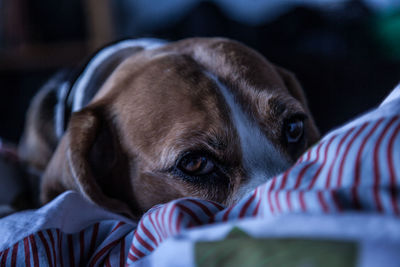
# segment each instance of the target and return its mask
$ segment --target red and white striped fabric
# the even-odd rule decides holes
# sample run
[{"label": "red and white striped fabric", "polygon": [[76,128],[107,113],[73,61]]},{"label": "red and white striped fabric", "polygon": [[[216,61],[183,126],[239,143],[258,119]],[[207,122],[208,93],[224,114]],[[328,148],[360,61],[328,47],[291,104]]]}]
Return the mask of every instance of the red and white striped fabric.
[{"label": "red and white striped fabric", "polygon": [[44,207],[35,211],[27,211],[14,214],[0,220],[0,266],[104,266],[125,266],[126,258],[136,225],[135,223],[123,217],[106,211],[88,202],[75,192],[70,191],[63,194]]},{"label": "red and white striped fabric", "polygon": [[[176,200],[153,208],[144,215],[138,225],[115,219],[85,221],[86,225],[77,230],[66,230],[68,221],[51,224],[45,223],[33,232],[21,238],[22,234],[5,242],[0,242],[0,266],[19,266],[24,264],[28,266],[69,266],[86,265],[93,266],[104,265],[109,266],[140,265],[142,259],[151,254],[170,237],[177,235],[195,227],[235,221],[245,218],[265,219],[286,214],[338,215],[352,212],[400,216],[400,97],[390,98],[380,107],[330,133],[304,154],[292,168],[255,189],[252,193],[245,197],[235,205],[227,208],[213,202],[190,198]],[[3,223],[6,219],[0,220],[0,236]],[[44,220],[52,220],[53,216],[47,216]],[[10,223],[6,223],[6,229],[10,231]],[[47,213],[54,209],[47,208]]]},{"label": "red and white striped fabric", "polygon": [[74,234],[67,234],[62,232],[58,229],[48,229],[39,231],[26,237],[0,253],[0,266],[97,266],[102,265],[111,266],[111,259],[110,254],[118,255],[118,257],[113,257],[113,266],[125,266],[125,255],[127,255],[127,248],[126,243],[130,243],[132,239],[132,226],[121,222],[101,222]]},{"label": "red and white striped fabric", "polygon": [[214,203],[193,199],[181,199],[151,210],[143,217],[136,231],[128,257],[128,262],[134,262],[150,253],[164,240],[170,236],[175,235],[184,229],[215,222],[222,222],[248,217],[257,217],[261,218],[286,213],[337,213],[352,210],[400,215],[399,207],[400,203],[399,193],[400,189],[400,116],[395,115],[387,118],[382,118],[364,122],[347,130],[332,134],[325,138],[299,159],[295,166],[256,189],[252,194],[241,200],[238,204],[225,209]]}]

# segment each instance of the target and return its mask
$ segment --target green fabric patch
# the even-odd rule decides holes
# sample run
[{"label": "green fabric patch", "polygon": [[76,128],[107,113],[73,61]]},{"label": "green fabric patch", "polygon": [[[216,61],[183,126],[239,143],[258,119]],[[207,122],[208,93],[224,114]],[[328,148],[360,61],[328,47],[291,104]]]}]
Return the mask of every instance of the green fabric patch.
[{"label": "green fabric patch", "polygon": [[199,242],[195,244],[195,261],[197,266],[202,267],[224,266],[235,267],[251,266],[252,267],[262,266],[309,267],[319,266],[330,267],[352,267],[356,266],[358,248],[356,242],[309,239],[279,239],[275,238],[263,239],[256,239],[249,236],[244,232],[238,228],[234,228],[225,240],[214,242]]}]

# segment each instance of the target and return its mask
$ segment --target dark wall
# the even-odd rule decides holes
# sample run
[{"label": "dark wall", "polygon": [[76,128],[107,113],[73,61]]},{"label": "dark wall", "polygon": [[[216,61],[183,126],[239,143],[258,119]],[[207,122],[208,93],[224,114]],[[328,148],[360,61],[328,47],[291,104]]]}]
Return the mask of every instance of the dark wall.
[{"label": "dark wall", "polygon": [[[144,32],[129,31],[130,27],[116,23],[117,28],[129,30],[118,31],[116,38],[149,36],[174,40],[194,36],[224,36],[238,40],[256,49],[266,56],[269,60],[294,72],[301,82],[308,97],[310,106],[318,125],[323,133],[343,123],[352,117],[377,105],[384,97],[400,80],[400,58],[395,48],[396,34],[400,36],[400,29],[396,33],[396,24],[391,22],[399,15],[383,16],[374,13],[358,1],[350,1],[346,5],[333,9],[318,9],[300,6],[289,10],[274,20],[260,25],[253,26],[236,21],[226,16],[218,6],[210,2],[202,2],[187,12],[185,16]],[[18,140],[22,128],[24,113],[32,95],[43,82],[56,70],[53,66],[39,69],[20,70],[10,69],[0,69],[0,136],[13,141]],[[40,34],[34,35],[47,41],[62,39],[66,36],[71,39],[78,39],[85,35],[84,14],[81,10],[70,19],[75,21],[69,27],[59,17],[57,26],[66,27],[64,35],[48,25]],[[36,20],[36,25],[46,24],[46,15]],[[119,19],[125,23],[130,20]],[[46,14],[43,10],[37,14]],[[40,11],[40,6],[35,8]]]}]

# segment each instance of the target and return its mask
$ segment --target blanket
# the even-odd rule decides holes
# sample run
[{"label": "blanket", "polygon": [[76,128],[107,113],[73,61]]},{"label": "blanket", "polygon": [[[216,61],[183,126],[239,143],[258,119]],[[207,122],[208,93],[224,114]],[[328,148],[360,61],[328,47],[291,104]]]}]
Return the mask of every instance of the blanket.
[{"label": "blanket", "polygon": [[332,131],[311,148],[287,171],[269,180],[232,206],[224,207],[217,203],[193,198],[178,199],[152,208],[137,223],[96,206],[72,191],[66,192],[42,208],[13,214],[0,220],[0,266],[220,266],[397,266],[400,259],[400,198],[400,86],[398,86],[379,107]]}]

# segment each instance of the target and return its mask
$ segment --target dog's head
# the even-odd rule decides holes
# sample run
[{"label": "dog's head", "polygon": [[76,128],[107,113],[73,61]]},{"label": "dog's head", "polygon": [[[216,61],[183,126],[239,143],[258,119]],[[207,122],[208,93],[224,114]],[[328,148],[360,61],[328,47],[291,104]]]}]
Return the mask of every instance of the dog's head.
[{"label": "dog's head", "polygon": [[258,185],[289,167],[305,149],[318,140],[318,134],[301,88],[293,75],[287,71],[270,63],[258,53],[239,43],[230,40],[213,38],[207,39],[196,38],[163,45],[155,49],[138,49],[125,58],[109,75],[92,101],[86,106],[72,115],[67,129],[43,177],[42,200],[47,201],[66,189],[78,190],[90,200],[112,210],[137,216],[156,204],[163,203],[176,198],[192,196],[230,204]]}]

